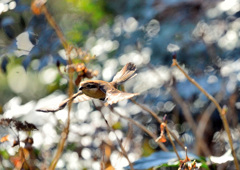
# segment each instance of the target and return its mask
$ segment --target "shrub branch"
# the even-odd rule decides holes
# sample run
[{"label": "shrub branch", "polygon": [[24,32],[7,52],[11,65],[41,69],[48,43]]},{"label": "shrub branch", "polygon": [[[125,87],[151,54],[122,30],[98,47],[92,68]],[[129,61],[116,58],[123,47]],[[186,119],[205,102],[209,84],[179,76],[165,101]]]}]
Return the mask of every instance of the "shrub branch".
[{"label": "shrub branch", "polygon": [[173,61],[172,65],[177,67],[185,76],[188,80],[198,88],[206,97],[214,103],[218,111],[223,123],[223,125],[228,137],[230,146],[232,153],[232,154],[234,158],[234,163],[237,170],[239,170],[238,160],[237,159],[236,154],[234,149],[233,144],[232,138],[230,130],[229,125],[226,118],[226,112],[222,109],[220,105],[215,98],[211,95],[205,90],[193,79],[184,71],[178,63],[176,59],[174,58],[173,57]]}]

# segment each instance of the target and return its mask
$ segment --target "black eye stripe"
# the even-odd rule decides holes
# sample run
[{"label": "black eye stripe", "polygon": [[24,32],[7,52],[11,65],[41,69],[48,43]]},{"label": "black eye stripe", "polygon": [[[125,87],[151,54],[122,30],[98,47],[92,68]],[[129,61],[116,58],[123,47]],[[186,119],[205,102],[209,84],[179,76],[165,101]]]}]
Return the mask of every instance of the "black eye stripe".
[{"label": "black eye stripe", "polygon": [[96,85],[87,85],[88,88],[96,88]]}]

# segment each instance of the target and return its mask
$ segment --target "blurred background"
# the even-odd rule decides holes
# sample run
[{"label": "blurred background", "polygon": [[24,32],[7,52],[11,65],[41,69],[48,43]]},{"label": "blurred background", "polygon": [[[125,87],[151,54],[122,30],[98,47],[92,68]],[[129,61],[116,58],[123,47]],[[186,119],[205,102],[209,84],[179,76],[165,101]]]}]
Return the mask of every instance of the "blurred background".
[{"label": "blurred background", "polygon": [[[176,52],[179,63],[189,75],[220,102],[221,106],[226,105],[228,109],[227,118],[232,131],[234,145],[239,159],[240,155],[239,143],[240,133],[239,121],[240,105],[239,95],[240,69],[240,40],[240,5],[239,0],[207,0],[203,1],[185,0],[130,0],[104,0],[48,0],[46,6],[49,12],[56,21],[63,33],[68,43],[96,57],[85,63],[86,67],[99,73],[94,79],[111,81],[116,72],[120,70],[126,63],[131,62],[137,65],[138,75],[125,84],[126,91],[141,94],[135,98],[137,102],[143,104],[157,113],[160,118],[167,114],[168,124],[181,141],[187,146],[189,151],[199,156],[208,156],[199,147],[195,134],[203,128],[202,137],[209,148],[211,155],[220,156],[229,150],[228,140],[222,126],[222,122],[217,111],[211,103],[196,87],[191,84],[177,68],[171,67],[172,61],[172,54]],[[35,124],[39,130],[31,134],[34,141],[33,146],[37,155],[35,162],[39,168],[50,164],[67,118],[67,109],[54,113],[46,113],[36,112],[35,109],[57,105],[67,98],[68,83],[67,74],[64,70],[67,63],[66,53],[56,33],[47,21],[44,15],[34,15],[31,10],[31,2],[26,0],[0,0],[0,7],[0,108],[0,118],[13,118]],[[114,133],[110,132],[99,110],[96,110],[91,100],[72,105],[70,131],[63,154],[57,165],[57,169],[100,169],[102,153],[101,146],[105,145],[105,155],[108,165],[120,169],[128,165],[128,161],[118,153],[119,146]],[[129,158],[133,162],[144,156],[148,156],[157,151],[161,150],[152,138],[134,125],[114,114],[109,109],[102,107],[102,112],[126,148]],[[160,133],[159,124],[151,115],[130,101],[124,100],[113,106],[118,112],[138,122],[157,135]],[[19,149],[3,142],[0,149],[3,167],[12,168],[13,166],[8,158],[16,154]],[[186,110],[190,113],[198,129],[194,131],[184,115]],[[10,133],[14,138],[14,132],[7,128],[0,128],[0,137]],[[230,162],[222,164],[223,168],[230,168],[234,163]],[[172,151],[172,146],[170,142],[165,142],[166,147]],[[70,56],[77,61],[82,62],[74,53]],[[26,139],[27,133],[21,133],[19,138]],[[79,89],[75,85],[74,93]],[[183,150],[177,145],[178,151]],[[207,124],[201,125],[206,120]]]}]

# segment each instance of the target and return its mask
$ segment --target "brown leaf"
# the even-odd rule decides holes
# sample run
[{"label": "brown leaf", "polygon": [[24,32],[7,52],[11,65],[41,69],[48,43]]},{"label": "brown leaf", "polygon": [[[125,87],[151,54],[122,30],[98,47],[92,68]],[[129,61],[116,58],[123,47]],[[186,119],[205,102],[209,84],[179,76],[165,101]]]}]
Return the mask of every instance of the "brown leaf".
[{"label": "brown leaf", "polygon": [[29,131],[38,130],[38,129],[34,124],[26,122],[25,120],[24,122],[26,126],[26,130]]},{"label": "brown leaf", "polygon": [[24,141],[25,145],[32,145],[33,143],[33,138],[31,137],[27,137],[26,139],[22,141],[23,143]]},{"label": "brown leaf", "polygon": [[0,139],[1,144],[2,143],[8,141],[9,141],[9,134],[4,136]]},{"label": "brown leaf", "polygon": [[10,125],[13,120],[14,119],[7,119],[9,118],[4,119],[4,118],[0,120],[0,126],[1,126],[5,127],[10,126]]},{"label": "brown leaf", "polygon": [[17,130],[18,131],[22,131],[26,128],[24,124],[21,122],[16,120],[12,121],[14,122],[15,127]]},{"label": "brown leaf", "polygon": [[23,124],[21,121],[14,120],[13,122],[14,122],[15,127],[17,130],[18,131],[29,131],[38,130],[36,126],[34,124],[26,122],[26,120]]},{"label": "brown leaf", "polygon": [[19,140],[14,140],[12,147],[14,147],[18,145],[19,145],[20,141],[19,143]]},{"label": "brown leaf", "polygon": [[164,133],[164,132],[166,125],[164,122],[162,123],[161,123],[160,127],[161,131],[160,136],[154,141],[158,142],[162,142],[163,143],[167,141],[166,137]]},{"label": "brown leaf", "polygon": [[31,5],[31,9],[34,14],[36,15],[40,15],[42,12],[42,8],[43,6],[46,2],[46,0],[34,0]]}]

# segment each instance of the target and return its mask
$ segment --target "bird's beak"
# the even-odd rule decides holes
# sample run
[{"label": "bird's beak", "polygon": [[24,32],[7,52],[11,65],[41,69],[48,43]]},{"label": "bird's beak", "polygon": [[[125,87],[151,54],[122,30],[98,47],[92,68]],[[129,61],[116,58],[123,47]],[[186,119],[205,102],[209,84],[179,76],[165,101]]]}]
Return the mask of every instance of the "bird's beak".
[{"label": "bird's beak", "polygon": [[82,90],[83,88],[84,87],[80,87],[79,90]]}]

